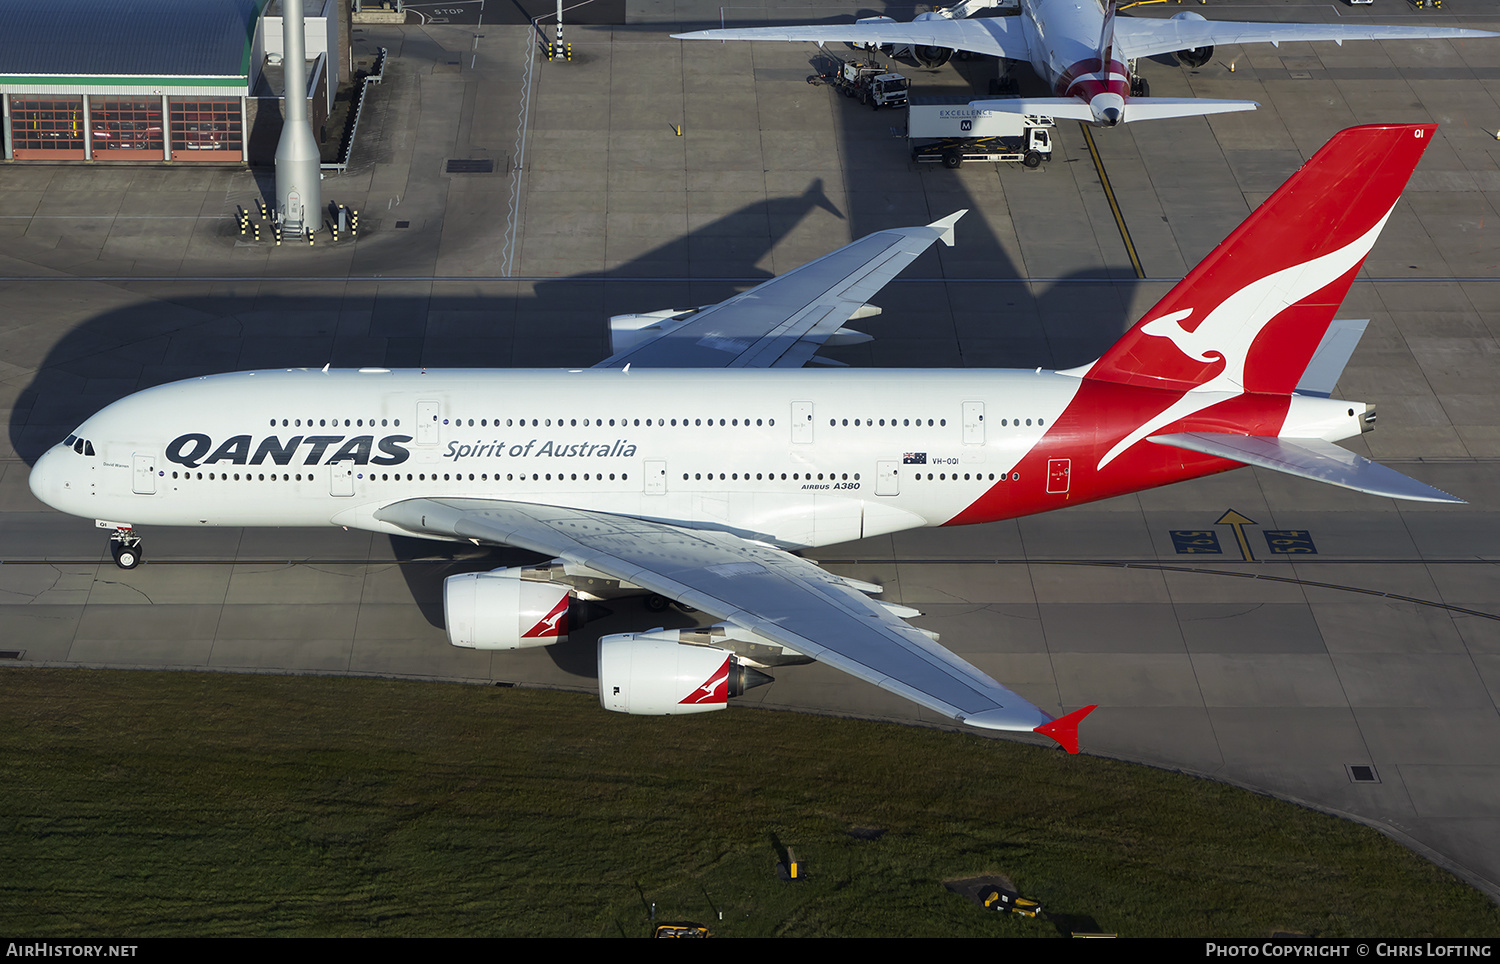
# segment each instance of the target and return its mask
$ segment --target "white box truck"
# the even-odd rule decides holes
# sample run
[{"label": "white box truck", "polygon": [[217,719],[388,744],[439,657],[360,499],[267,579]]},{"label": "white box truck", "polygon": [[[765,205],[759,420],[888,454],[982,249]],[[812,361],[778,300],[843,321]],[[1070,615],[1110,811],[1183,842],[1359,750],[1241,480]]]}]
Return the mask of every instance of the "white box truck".
[{"label": "white box truck", "polygon": [[906,136],[912,146],[912,159],[918,163],[940,162],[951,169],[966,161],[1019,162],[1034,169],[1052,154],[1051,133],[1055,121],[1049,116],[976,109],[961,97],[913,98],[908,106]]}]

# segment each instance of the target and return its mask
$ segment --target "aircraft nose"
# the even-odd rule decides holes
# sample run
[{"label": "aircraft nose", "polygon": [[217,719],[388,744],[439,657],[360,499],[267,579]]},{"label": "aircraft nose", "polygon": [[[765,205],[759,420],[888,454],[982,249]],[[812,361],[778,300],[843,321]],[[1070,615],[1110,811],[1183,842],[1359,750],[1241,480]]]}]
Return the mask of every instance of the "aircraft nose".
[{"label": "aircraft nose", "polygon": [[37,499],[50,507],[66,511],[61,503],[65,500],[69,487],[65,478],[62,463],[68,454],[55,446],[43,454],[32,467],[28,480],[31,491]]}]

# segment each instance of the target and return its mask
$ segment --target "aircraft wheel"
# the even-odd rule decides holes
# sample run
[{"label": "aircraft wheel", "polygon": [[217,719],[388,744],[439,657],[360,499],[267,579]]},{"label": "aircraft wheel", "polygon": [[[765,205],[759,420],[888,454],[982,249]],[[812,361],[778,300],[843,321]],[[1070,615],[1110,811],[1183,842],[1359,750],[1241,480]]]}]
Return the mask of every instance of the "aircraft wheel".
[{"label": "aircraft wheel", "polygon": [[658,613],[666,611],[671,604],[671,600],[659,594],[652,593],[646,597],[645,606],[649,611]]},{"label": "aircraft wheel", "polygon": [[140,544],[128,545],[113,543],[112,548],[112,555],[115,563],[119,568],[128,570],[138,567],[142,557]]},{"label": "aircraft wheel", "polygon": [[1031,150],[1026,152],[1023,161],[1024,166],[1034,169],[1040,166],[1042,162],[1042,156],[1039,151]]}]

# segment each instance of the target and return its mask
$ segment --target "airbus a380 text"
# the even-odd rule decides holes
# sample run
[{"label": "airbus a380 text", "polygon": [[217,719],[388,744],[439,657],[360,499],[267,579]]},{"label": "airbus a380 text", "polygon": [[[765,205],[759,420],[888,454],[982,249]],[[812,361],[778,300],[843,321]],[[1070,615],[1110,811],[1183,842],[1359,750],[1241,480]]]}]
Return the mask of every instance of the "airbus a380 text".
[{"label": "airbus a380 text", "polygon": [[700,609],[721,621],[706,629],[605,636],[599,643],[600,698],[608,709],[652,714],[717,710],[776,666],[817,659],[974,727],[1045,733],[1076,752],[1076,725],[1089,706],[1053,719],[905,622],[918,612],[876,599],[880,587],[836,576],[791,551],[923,526],[994,522],[1254,464],[1386,497],[1459,501],[1332,444],[1372,428],[1373,409],[1329,396],[1363,326],[1332,318],[1435,130],[1433,125],[1355,128],[1337,136],[1094,364],[1063,372],[801,369],[820,347],[864,339],[842,323],[874,312],[867,300],[936,239],[951,244],[960,212],[927,226],[879,232],[717,305],[612,318],[615,354],[591,370],[259,371],[206,377],[150,388],[110,405],[37,460],[30,487],[47,504],[114,529],[115,561],[129,569],[142,559],[137,525],[342,527],[521,548],[552,560],[535,566],[449,577],[444,606],[451,643],[494,650],[548,644],[567,638],[569,598],[647,592]]}]

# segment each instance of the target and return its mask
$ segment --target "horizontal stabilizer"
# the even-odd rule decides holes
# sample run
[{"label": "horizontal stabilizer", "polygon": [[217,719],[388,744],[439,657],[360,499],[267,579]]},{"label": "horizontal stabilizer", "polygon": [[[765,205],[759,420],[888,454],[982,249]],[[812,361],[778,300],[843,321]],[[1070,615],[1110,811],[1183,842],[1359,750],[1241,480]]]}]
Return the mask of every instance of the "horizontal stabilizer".
[{"label": "horizontal stabilizer", "polygon": [[1321,439],[1291,439],[1263,436],[1247,436],[1213,433],[1181,433],[1151,436],[1148,440],[1161,444],[1218,457],[1379,496],[1417,501],[1461,504],[1465,501]]},{"label": "horizontal stabilizer", "polygon": [[1198,98],[1133,98],[1127,101],[1122,118],[1123,123],[1197,116],[1258,109],[1259,104],[1253,101],[1221,100]]},{"label": "horizontal stabilizer", "polygon": [[[1251,101],[1217,100],[1198,98],[1131,98],[1125,102],[1121,121],[1125,123],[1140,121],[1187,117],[1257,109],[1258,103]],[[969,105],[972,109],[1015,114],[1044,115],[1060,120],[1076,120],[1095,124],[1099,121],[1089,104],[1077,98],[1037,98],[1019,97],[991,100],[972,100]]]},{"label": "horizontal stabilizer", "polygon": [[968,105],[975,110],[1028,115],[1042,115],[1058,120],[1077,120],[1091,123],[1095,121],[1094,113],[1088,104],[1077,98],[1052,98],[1017,97],[992,100],[974,100]]}]

